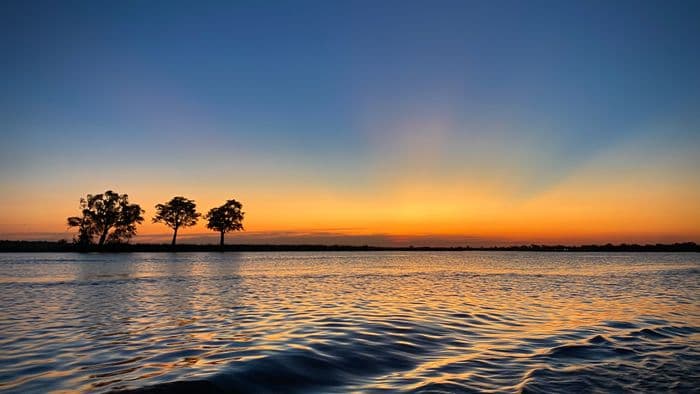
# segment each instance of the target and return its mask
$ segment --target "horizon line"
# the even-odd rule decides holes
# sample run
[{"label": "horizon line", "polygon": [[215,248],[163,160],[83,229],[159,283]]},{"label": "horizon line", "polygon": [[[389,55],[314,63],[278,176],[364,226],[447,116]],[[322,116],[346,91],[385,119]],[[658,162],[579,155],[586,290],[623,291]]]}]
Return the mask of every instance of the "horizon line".
[{"label": "horizon line", "polygon": [[[572,244],[558,243],[525,243],[502,245],[470,245],[466,244],[449,246],[416,245],[412,244],[404,245],[377,245],[365,244],[361,245],[330,243],[233,243],[224,245],[224,248],[233,247],[251,247],[255,248],[266,247],[308,247],[360,249],[364,248],[392,250],[411,249],[456,249],[493,250],[515,248],[535,249],[540,248],[568,248],[572,249],[589,248],[613,248],[636,247],[648,248],[653,247],[674,247],[681,246],[700,247],[696,241],[681,241],[677,242],[636,243],[618,242]],[[182,243],[174,245],[163,243],[134,242],[128,243],[106,244],[104,248],[120,248],[161,247],[173,249],[182,248],[220,248],[221,246],[215,243]],[[27,244],[42,244],[63,245],[75,247],[80,246],[72,241],[62,240],[22,240],[0,239],[0,246],[14,243]],[[90,249],[98,249],[98,245],[89,245]]]},{"label": "horizon line", "polygon": [[646,245],[632,244],[618,244],[569,246],[563,245],[534,245],[477,247],[465,246],[438,247],[422,246],[374,246],[364,245],[360,246],[344,245],[307,245],[236,244],[220,245],[212,244],[204,245],[182,244],[178,245],[162,244],[126,244],[82,245],[76,243],[44,241],[0,241],[0,253],[143,253],[244,252],[379,252],[383,251],[394,252],[447,251],[460,252],[464,251],[521,252],[570,252],[574,253],[587,252],[591,253],[600,252],[612,252],[643,253],[650,252],[673,253],[700,253],[700,245],[694,242],[667,244]]}]

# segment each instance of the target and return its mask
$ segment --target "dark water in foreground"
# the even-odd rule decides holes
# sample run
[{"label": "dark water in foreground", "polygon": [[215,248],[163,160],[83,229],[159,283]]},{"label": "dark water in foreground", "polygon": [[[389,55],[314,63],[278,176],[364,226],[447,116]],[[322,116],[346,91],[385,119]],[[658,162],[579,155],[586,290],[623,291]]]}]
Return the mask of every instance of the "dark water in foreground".
[{"label": "dark water in foreground", "polygon": [[91,255],[63,254],[0,254],[0,390],[9,392],[96,391],[131,389],[176,381],[204,381],[187,389],[219,389],[233,392],[462,391],[537,392],[700,392],[700,254],[598,254],[465,252],[447,253],[323,253],[222,253]]}]

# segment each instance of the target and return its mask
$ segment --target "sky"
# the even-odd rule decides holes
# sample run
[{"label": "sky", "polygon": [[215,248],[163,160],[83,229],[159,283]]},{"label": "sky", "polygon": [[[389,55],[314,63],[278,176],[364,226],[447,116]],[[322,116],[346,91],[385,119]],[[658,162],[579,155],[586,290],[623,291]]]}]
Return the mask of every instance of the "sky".
[{"label": "sky", "polygon": [[[454,245],[700,241],[700,1],[482,1],[238,1],[208,2],[4,1],[0,3],[0,239],[72,239],[65,218],[77,214],[80,196],[111,190],[127,194],[147,211],[136,242],[167,241],[171,229],[151,222],[155,205],[181,195],[195,200],[202,213],[232,197],[244,203],[246,232],[229,235],[229,242]],[[192,242],[215,242],[217,238],[201,224],[179,232],[179,238]]]}]

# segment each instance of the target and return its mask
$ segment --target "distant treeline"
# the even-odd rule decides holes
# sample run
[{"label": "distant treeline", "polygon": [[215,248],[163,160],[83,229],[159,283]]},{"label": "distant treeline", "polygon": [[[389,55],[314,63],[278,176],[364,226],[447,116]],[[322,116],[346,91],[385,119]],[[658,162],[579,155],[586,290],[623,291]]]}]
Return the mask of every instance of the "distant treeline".
[{"label": "distant treeline", "polygon": [[359,246],[341,245],[315,245],[311,244],[291,245],[265,245],[261,244],[215,245],[182,244],[174,246],[167,244],[106,244],[102,246],[94,245],[83,245],[62,241],[19,241],[1,240],[0,245],[0,252],[99,252],[118,253],[141,252],[190,252],[229,251],[233,252],[254,251],[398,251],[515,251],[538,252],[696,252],[700,252],[700,245],[693,242],[666,244],[617,244],[568,246],[562,245],[531,245],[509,246],[479,247],[416,247],[412,246],[404,247]]}]

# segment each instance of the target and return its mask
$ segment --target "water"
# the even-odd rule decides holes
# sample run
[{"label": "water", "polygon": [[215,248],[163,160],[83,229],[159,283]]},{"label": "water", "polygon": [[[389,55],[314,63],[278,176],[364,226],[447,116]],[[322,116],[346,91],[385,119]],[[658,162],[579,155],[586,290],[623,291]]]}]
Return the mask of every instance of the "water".
[{"label": "water", "polygon": [[17,393],[74,390],[96,392],[139,388],[181,382],[156,388],[196,391],[276,392],[421,391],[464,392],[619,392],[700,392],[700,254],[606,254],[455,252],[317,253],[218,253],[89,255],[67,254],[0,254],[0,390]]}]

